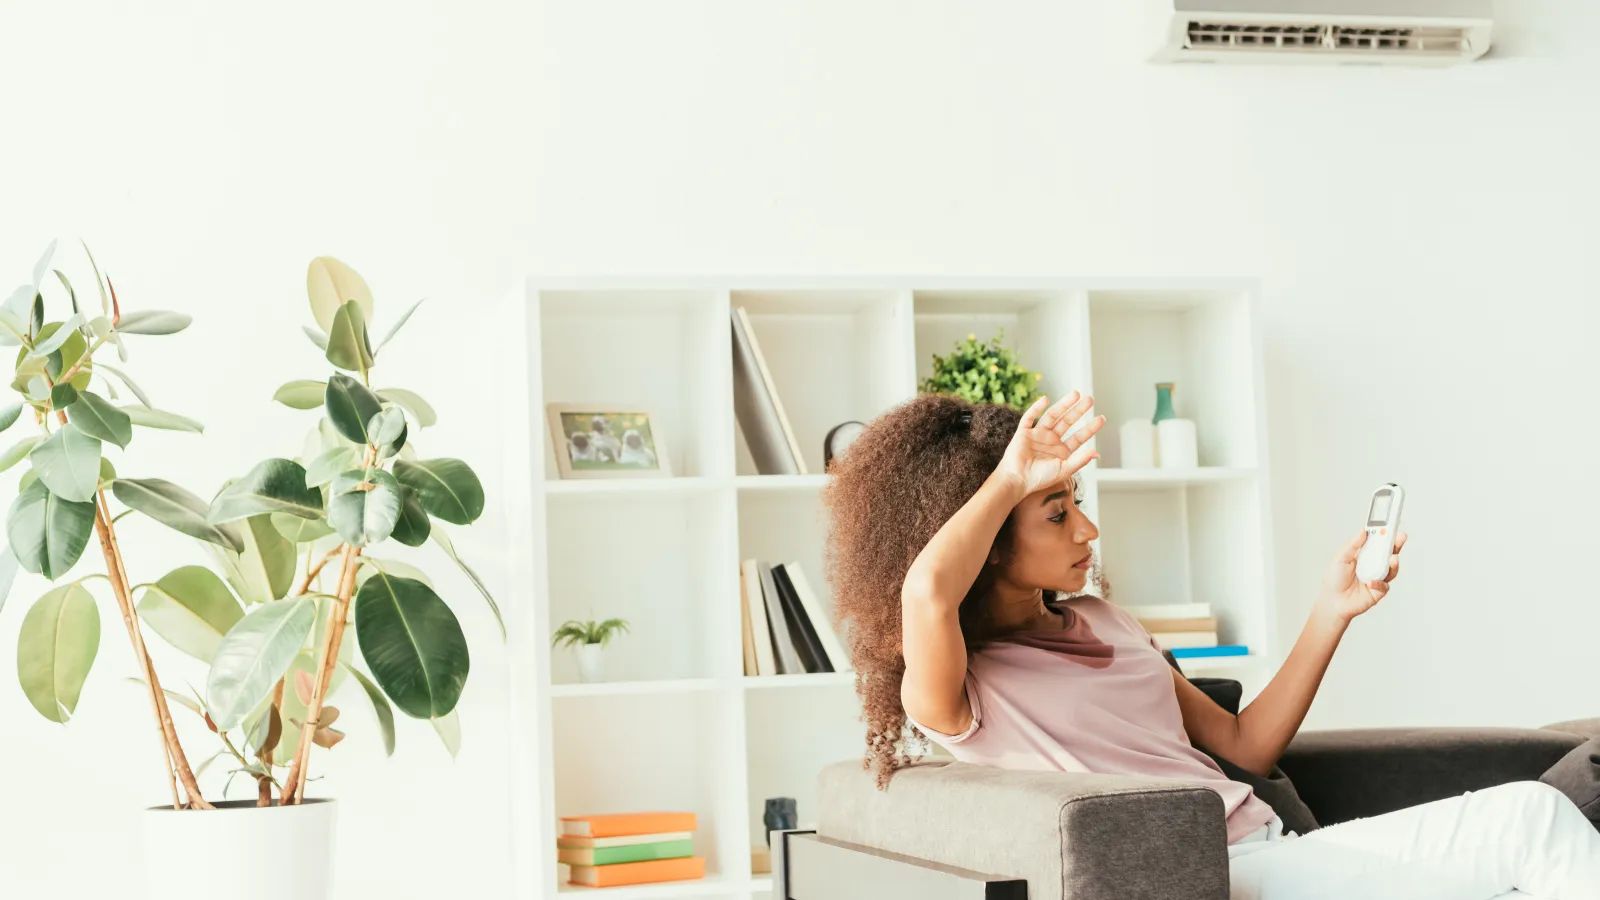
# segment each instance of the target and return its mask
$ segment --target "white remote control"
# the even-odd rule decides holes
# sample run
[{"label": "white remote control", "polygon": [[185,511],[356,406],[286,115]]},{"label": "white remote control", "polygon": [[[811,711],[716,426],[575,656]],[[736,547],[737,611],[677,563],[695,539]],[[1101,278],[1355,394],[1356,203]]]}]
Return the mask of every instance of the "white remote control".
[{"label": "white remote control", "polygon": [[1373,493],[1366,524],[1367,539],[1359,552],[1356,564],[1356,575],[1361,582],[1366,583],[1385,579],[1388,575],[1399,524],[1404,493],[1401,487],[1393,483],[1387,483]]}]

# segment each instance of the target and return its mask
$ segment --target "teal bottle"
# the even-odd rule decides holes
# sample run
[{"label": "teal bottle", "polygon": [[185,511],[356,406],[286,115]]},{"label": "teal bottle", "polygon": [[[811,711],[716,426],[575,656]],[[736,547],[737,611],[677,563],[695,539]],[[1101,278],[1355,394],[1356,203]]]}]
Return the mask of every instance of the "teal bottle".
[{"label": "teal bottle", "polygon": [[1168,382],[1156,384],[1157,396],[1157,403],[1152,423],[1156,424],[1164,420],[1175,418],[1175,414],[1172,403],[1172,394],[1175,383]]}]

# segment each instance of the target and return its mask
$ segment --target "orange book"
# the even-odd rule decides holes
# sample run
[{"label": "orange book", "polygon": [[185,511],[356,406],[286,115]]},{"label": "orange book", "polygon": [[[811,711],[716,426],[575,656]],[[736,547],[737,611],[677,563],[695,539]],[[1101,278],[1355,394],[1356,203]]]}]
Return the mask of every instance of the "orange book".
[{"label": "orange book", "polygon": [[1216,631],[1218,626],[1217,618],[1212,617],[1203,618],[1155,619],[1140,618],[1139,622],[1145,629],[1153,634],[1180,632],[1195,632]]},{"label": "orange book", "polygon": [[600,815],[581,817],[561,817],[563,835],[601,838],[609,837],[670,832],[691,832],[697,829],[696,814],[685,812],[651,812],[647,813]]},{"label": "orange book", "polygon": [[615,864],[599,866],[570,866],[570,883],[577,886],[606,887],[697,879],[705,877],[705,859],[700,857],[679,858]]}]

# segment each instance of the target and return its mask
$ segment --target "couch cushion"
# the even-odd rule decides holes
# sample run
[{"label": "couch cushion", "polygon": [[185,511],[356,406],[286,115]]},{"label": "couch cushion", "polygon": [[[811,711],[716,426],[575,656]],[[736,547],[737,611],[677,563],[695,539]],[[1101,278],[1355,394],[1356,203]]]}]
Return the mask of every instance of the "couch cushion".
[{"label": "couch cushion", "polygon": [[1539,780],[1556,788],[1574,802],[1589,820],[1600,826],[1600,738],[1594,738],[1572,750],[1541,776]]},{"label": "couch cushion", "polygon": [[1600,718],[1590,718],[1586,719],[1570,720],[1543,726],[1547,730],[1554,730],[1578,735],[1587,738],[1593,738],[1600,737]]},{"label": "couch cushion", "polygon": [[897,772],[882,792],[858,760],[829,765],[820,776],[818,834],[947,865],[1027,879],[1030,900],[1204,900],[1225,900],[1229,892],[1224,810],[1220,796],[1208,788],[1175,782],[1090,774],[1003,770],[960,763],[921,763]]}]

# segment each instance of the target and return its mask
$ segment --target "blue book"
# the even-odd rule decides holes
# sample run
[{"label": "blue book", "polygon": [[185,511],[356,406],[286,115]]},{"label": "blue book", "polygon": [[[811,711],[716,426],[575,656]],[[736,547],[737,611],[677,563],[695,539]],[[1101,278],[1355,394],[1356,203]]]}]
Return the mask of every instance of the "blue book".
[{"label": "blue book", "polygon": [[1247,646],[1241,645],[1220,645],[1211,647],[1183,648],[1175,648],[1170,651],[1175,658],[1180,660],[1184,659],[1218,657],[1243,656],[1248,655],[1249,651]]}]

